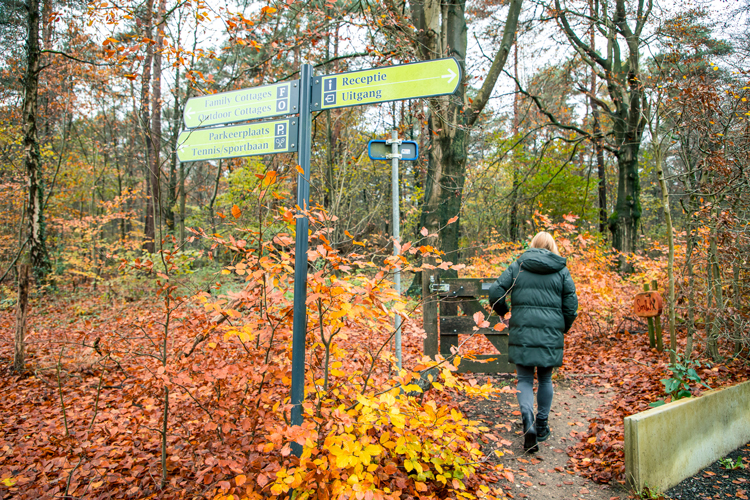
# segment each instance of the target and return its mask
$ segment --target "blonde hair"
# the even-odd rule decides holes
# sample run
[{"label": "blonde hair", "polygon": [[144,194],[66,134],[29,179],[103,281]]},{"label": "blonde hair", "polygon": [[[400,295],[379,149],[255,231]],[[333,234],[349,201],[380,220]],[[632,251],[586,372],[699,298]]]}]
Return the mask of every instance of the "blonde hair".
[{"label": "blonde hair", "polygon": [[545,249],[557,255],[560,255],[558,248],[553,238],[549,233],[545,231],[541,231],[535,235],[530,244],[530,247],[534,248]]}]

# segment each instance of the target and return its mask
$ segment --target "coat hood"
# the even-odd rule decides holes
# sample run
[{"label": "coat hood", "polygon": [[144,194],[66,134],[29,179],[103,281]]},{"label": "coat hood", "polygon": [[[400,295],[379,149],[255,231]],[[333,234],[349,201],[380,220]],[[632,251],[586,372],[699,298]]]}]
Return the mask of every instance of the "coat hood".
[{"label": "coat hood", "polygon": [[545,249],[529,248],[520,256],[518,260],[522,268],[536,274],[541,274],[543,275],[556,273],[566,267],[566,259],[551,252]]}]

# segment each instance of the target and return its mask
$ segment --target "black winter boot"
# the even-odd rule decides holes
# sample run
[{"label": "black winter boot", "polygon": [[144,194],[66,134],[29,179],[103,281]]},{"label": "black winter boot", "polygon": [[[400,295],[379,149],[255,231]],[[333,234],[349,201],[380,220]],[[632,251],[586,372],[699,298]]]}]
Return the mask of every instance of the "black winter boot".
[{"label": "black winter boot", "polygon": [[537,416],[536,423],[535,428],[536,426],[537,441],[542,442],[546,441],[550,435],[550,430],[548,424],[548,419],[542,419]]},{"label": "black winter boot", "polygon": [[530,453],[535,453],[539,450],[537,443],[537,433],[534,424],[533,413],[523,413],[522,416],[524,436],[524,451]]}]

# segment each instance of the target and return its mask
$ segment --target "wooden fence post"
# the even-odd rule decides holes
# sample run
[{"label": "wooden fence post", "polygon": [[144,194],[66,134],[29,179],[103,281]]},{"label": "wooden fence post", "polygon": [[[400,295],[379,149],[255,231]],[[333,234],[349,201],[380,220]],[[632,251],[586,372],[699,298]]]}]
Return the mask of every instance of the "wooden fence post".
[{"label": "wooden fence post", "polygon": [[[654,316],[654,322],[656,341],[656,347],[659,352],[663,352],[663,345],[662,330],[660,316]],[[658,285],[656,280],[652,280],[651,285],[654,291],[658,291]]]},{"label": "wooden fence post", "polygon": [[423,344],[424,350],[424,354],[433,358],[438,354],[439,346],[438,323],[438,296],[430,290],[430,286],[434,281],[436,272],[433,270],[422,269],[422,288],[423,310],[423,325],[426,335]]},{"label": "wooden fence post", "polygon": [[29,277],[30,265],[23,263],[18,265],[18,298],[16,308],[16,326],[14,348],[13,370],[19,374],[23,372],[25,365],[25,338],[26,320],[28,305]]},{"label": "wooden fence post", "polygon": [[[649,342],[650,348],[654,348],[656,344],[655,340],[654,325],[653,319],[649,316],[647,319],[648,328]],[[644,282],[643,288],[645,292],[649,292],[649,284]]]}]

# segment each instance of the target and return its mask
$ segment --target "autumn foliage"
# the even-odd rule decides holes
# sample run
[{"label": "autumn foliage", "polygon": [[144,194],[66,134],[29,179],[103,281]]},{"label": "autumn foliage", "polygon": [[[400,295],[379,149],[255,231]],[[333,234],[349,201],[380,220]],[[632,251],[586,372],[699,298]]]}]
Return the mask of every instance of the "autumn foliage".
[{"label": "autumn foliage", "polygon": [[[232,262],[214,282],[219,295],[193,290],[178,247],[167,247],[152,260],[121,260],[121,272],[155,277],[154,297],[131,304],[115,293],[89,289],[86,301],[60,299],[33,306],[34,340],[30,348],[30,372],[21,377],[2,376],[6,397],[0,439],[5,445],[0,475],[3,489],[19,498],[164,496],[171,497],[253,498],[286,497],[292,489],[301,498],[493,497],[492,491],[479,480],[479,474],[492,472],[475,441],[485,424],[470,421],[450,402],[455,391],[483,397],[498,389],[476,386],[453,374],[459,359],[437,362],[420,356],[419,312],[394,294],[389,277],[394,261],[375,263],[355,254],[345,257],[331,247],[327,237],[332,222],[321,209],[309,212],[312,223],[308,304],[308,359],[303,426],[288,425],[289,405],[293,257],[292,240],[282,229],[294,221],[294,213],[282,207],[270,220],[275,231],[252,229],[236,205],[226,223],[234,228],[227,238],[196,230],[193,235],[232,255]],[[405,318],[407,370],[395,371],[390,347],[393,313]],[[270,171],[257,186],[258,200],[268,197],[276,175]],[[417,381],[422,373],[434,388],[424,397]],[[299,458],[292,453],[293,442],[303,447]],[[233,283],[242,283],[232,291],[222,291]]]},{"label": "autumn foliage", "polygon": [[[258,226],[236,204],[225,218],[225,236],[194,229],[192,237],[232,260],[215,278],[210,290],[196,290],[189,271],[191,261],[173,240],[151,259],[120,259],[120,272],[154,286],[152,297],[134,302],[113,289],[87,287],[83,300],[74,296],[34,302],[28,374],[14,377],[4,372],[1,441],[0,490],[19,498],[54,498],[62,495],[93,498],[192,497],[199,495],[215,499],[285,497],[292,491],[300,498],[492,498],[504,496],[494,483],[502,472],[480,451],[478,436],[489,429],[484,422],[469,421],[459,408],[457,396],[486,397],[503,388],[477,385],[472,378],[455,374],[459,359],[488,347],[480,341],[465,344],[455,358],[435,361],[421,356],[420,304],[396,296],[389,279],[396,263],[408,269],[415,254],[434,250],[417,242],[401,246],[406,256],[382,258],[377,263],[363,254],[338,252],[327,238],[336,222],[322,209],[311,210],[308,297],[307,376],[303,426],[289,426],[289,401],[294,242],[288,231],[297,215],[283,206],[264,211],[264,223]],[[578,232],[573,215],[556,224],[538,212],[534,223],[553,232],[575,279],[582,310],[567,340],[565,365],[556,376],[584,372],[593,388],[606,391],[612,398],[570,449],[571,466],[598,482],[623,481],[623,417],[645,409],[664,392],[659,380],[665,376],[668,356],[649,348],[643,325],[631,312],[632,297],[644,280],[664,280],[663,260],[637,257],[635,274],[623,277],[614,270],[616,257],[594,235]],[[466,276],[497,276],[524,247],[500,242],[460,272]],[[747,378],[748,370],[739,360],[700,373],[710,385]],[[393,314],[405,320],[405,369],[397,372],[391,348]],[[252,192],[259,207],[275,193],[276,172],[261,173]],[[4,329],[11,329],[12,311],[3,313]],[[430,381],[433,389],[423,394],[424,380]],[[298,458],[293,452],[295,442],[302,451]]]}]

